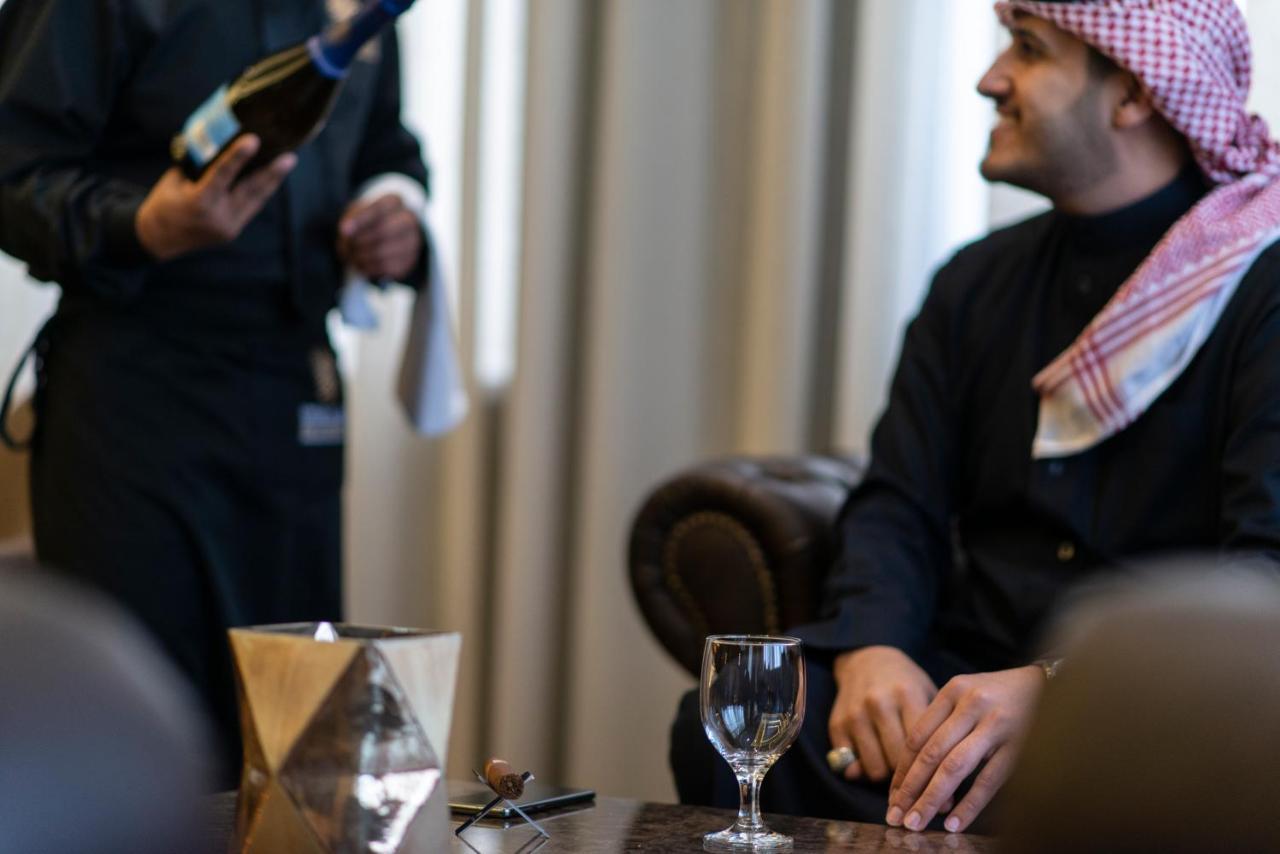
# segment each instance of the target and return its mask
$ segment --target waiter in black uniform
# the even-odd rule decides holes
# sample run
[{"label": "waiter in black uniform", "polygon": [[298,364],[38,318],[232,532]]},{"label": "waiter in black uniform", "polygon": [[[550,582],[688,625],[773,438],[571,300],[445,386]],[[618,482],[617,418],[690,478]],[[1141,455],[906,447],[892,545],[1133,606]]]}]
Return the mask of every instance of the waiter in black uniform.
[{"label": "waiter in black uniform", "polygon": [[186,180],[169,162],[170,138],[208,94],[262,56],[302,40],[355,9],[350,0],[10,0],[0,8],[0,249],[25,262],[31,275],[62,288],[57,310],[35,341],[37,424],[31,442],[31,491],[36,552],[41,561],[109,592],[143,621],[201,691],[220,734],[228,773],[239,767],[238,729],[226,629],[238,625],[341,618],[340,517],[344,428],[342,390],[325,324],[348,265],[367,277],[423,285],[426,245],[419,220],[400,192],[361,194],[360,187],[394,172],[425,193],[427,177],[418,142],[400,122],[400,71],[396,35],[389,29],[355,61],[326,128],[312,142],[233,185],[258,141],[242,137],[197,183]]}]

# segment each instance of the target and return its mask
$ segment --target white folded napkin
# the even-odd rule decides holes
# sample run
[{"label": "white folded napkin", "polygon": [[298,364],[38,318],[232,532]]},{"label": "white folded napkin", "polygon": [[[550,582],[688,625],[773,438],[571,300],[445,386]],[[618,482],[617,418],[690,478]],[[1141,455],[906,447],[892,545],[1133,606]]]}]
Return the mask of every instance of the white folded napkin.
[{"label": "white folded napkin", "polygon": [[[371,180],[360,188],[357,198],[366,199],[392,193],[399,195],[407,208],[415,213],[421,223],[427,246],[429,268],[426,284],[416,295],[408,335],[401,361],[397,386],[398,398],[409,421],[418,432],[430,436],[443,435],[461,422],[468,412],[468,400],[457,348],[452,309],[433,235],[426,219],[426,196],[422,187],[408,176],[388,172]],[[369,291],[374,285],[349,267],[339,298],[339,310],[344,322],[355,329],[369,330],[378,328],[378,318],[369,301]]]}]

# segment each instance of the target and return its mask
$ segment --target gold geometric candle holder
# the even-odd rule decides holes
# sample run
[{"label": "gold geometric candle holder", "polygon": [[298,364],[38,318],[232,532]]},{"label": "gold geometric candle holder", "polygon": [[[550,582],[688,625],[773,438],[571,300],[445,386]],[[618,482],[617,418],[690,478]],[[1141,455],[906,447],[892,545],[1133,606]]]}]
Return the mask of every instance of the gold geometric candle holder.
[{"label": "gold geometric candle holder", "polygon": [[235,666],[244,746],[244,766],[237,805],[235,850],[245,854],[334,854],[359,851],[374,854],[448,850],[450,829],[443,759],[448,740],[461,639],[458,634],[321,623],[305,623],[233,629],[229,631]]}]

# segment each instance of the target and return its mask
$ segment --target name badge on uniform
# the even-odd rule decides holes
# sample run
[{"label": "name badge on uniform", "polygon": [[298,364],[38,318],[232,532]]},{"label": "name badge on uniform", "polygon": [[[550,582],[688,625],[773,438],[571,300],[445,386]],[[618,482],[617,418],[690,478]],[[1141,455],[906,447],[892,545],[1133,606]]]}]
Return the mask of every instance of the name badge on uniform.
[{"label": "name badge on uniform", "polygon": [[300,445],[306,447],[328,447],[341,445],[345,437],[345,412],[342,407],[313,403],[300,404],[298,419],[298,440]]}]

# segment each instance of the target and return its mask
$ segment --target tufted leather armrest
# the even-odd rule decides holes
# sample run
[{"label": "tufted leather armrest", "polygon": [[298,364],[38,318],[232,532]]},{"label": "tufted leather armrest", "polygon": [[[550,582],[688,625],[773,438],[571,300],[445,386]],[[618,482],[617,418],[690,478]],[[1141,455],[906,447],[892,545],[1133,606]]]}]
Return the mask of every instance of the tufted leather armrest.
[{"label": "tufted leather armrest", "polygon": [[700,464],[680,472],[656,488],[641,507],[633,523],[629,547],[630,577],[637,602],[651,630],[666,650],[691,674],[698,676],[705,635],[723,633],[779,633],[816,616],[823,577],[833,556],[836,516],[846,496],[862,475],[863,463],[851,459],[811,455],[796,457],[732,457]]}]

